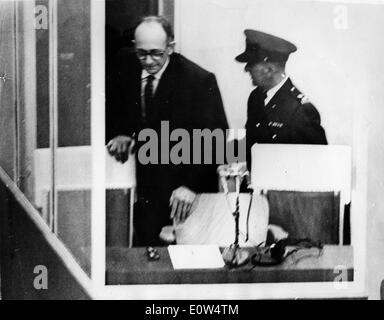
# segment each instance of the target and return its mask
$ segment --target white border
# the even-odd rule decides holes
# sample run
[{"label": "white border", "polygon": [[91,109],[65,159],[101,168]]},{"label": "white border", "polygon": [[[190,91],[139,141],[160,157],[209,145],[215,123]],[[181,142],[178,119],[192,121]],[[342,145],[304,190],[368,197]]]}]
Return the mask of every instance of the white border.
[{"label": "white border", "polygon": [[361,286],[355,283],[345,283],[345,286],[336,287],[334,283],[309,283],[268,283],[246,284],[228,284],[180,285],[140,285],[136,286],[132,285],[110,286],[106,287],[102,292],[96,294],[96,299],[111,300],[245,300],[268,299],[304,299],[308,298],[315,299],[321,299],[366,297],[366,292]]},{"label": "white border", "polygon": [[[309,2],[317,2],[334,3],[335,5],[340,4],[380,4],[384,4],[384,0],[298,0],[296,1]],[[177,1],[179,0],[175,0]]]}]

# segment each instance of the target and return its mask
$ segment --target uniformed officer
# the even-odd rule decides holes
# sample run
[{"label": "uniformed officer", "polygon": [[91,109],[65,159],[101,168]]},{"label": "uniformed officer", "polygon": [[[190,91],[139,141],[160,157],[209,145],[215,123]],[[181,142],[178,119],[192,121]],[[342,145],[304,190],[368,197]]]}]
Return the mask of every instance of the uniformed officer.
[{"label": "uniformed officer", "polygon": [[236,57],[236,61],[246,63],[245,71],[249,73],[256,88],[250,95],[248,102],[246,129],[247,156],[250,156],[250,149],[254,143],[310,144],[327,144],[325,132],[321,125],[319,112],[293,84],[285,72],[285,66],[290,54],[298,49],[295,45],[283,39],[258,31],[248,29],[244,31],[246,38],[246,48],[244,52]]}]

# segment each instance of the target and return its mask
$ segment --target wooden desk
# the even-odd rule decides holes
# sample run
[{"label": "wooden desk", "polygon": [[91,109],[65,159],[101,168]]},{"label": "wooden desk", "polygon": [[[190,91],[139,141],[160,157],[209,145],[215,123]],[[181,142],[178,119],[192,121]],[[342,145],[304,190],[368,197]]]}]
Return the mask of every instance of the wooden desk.
[{"label": "wooden desk", "polygon": [[334,272],[336,266],[345,266],[349,281],[353,281],[353,249],[349,246],[325,246],[322,255],[318,257],[318,250],[314,249],[304,250],[292,255],[282,265],[270,267],[256,267],[252,269],[252,265],[248,264],[242,267],[235,269],[224,268],[216,269],[174,270],[166,247],[157,248],[161,259],[157,261],[151,261],[147,259],[145,248],[119,248],[115,247],[107,249],[107,266],[106,277],[108,285],[129,284],[203,284],[226,283],[256,283],[279,282],[314,282],[333,281],[338,274]]}]

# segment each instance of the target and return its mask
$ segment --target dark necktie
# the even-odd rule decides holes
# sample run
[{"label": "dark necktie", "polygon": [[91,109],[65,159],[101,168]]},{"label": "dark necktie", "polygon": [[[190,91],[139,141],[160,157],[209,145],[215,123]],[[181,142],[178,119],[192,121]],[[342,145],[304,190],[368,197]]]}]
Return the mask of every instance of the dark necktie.
[{"label": "dark necktie", "polygon": [[256,91],[254,103],[252,107],[249,111],[251,113],[247,116],[258,122],[265,118],[266,114],[267,114],[265,106],[265,100],[267,96],[267,91],[262,90],[261,88],[257,88]]},{"label": "dark necktie", "polygon": [[267,96],[267,91],[260,88],[259,90],[258,88],[258,93],[257,98],[258,96],[258,101],[261,105],[265,106],[265,100]]},{"label": "dark necktie", "polygon": [[145,116],[147,120],[150,116],[152,111],[153,103],[153,80],[156,78],[152,75],[147,76],[147,80],[144,91],[144,95],[145,111]]}]

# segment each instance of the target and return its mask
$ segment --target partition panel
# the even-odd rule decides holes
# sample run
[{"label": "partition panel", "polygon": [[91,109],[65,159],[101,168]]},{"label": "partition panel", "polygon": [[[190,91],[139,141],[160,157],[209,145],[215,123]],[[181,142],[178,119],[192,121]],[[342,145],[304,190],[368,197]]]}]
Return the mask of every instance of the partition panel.
[{"label": "partition panel", "polygon": [[16,127],[17,114],[16,103],[16,90],[17,83],[16,79],[15,60],[16,49],[15,36],[16,32],[15,27],[15,9],[13,1],[0,1],[0,22],[1,26],[0,35],[1,42],[0,49],[0,130],[1,134],[0,145],[0,165],[14,181],[16,178],[16,164],[17,160],[16,149],[17,145]]}]

